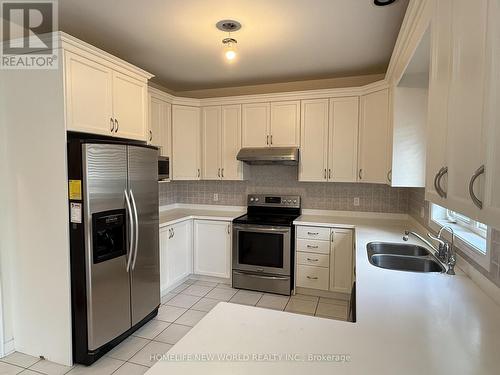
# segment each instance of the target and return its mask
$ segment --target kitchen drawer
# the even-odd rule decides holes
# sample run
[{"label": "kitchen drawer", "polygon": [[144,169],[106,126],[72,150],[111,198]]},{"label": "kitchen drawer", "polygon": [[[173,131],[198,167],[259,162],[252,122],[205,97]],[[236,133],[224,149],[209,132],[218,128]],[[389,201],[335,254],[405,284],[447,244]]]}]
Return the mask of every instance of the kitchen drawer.
[{"label": "kitchen drawer", "polygon": [[297,239],[297,246],[296,251],[316,253],[325,254],[330,254],[330,241],[318,240]]},{"label": "kitchen drawer", "polygon": [[325,240],[329,241],[330,239],[330,228],[319,227],[303,226],[299,226],[295,229],[297,229],[297,238],[308,239],[321,240]]},{"label": "kitchen drawer", "polygon": [[329,268],[318,267],[298,264],[297,268],[297,281],[296,283],[297,287],[302,287],[314,289],[324,290],[328,290],[329,286]]},{"label": "kitchen drawer", "polygon": [[329,267],[329,255],[325,254],[321,254],[304,252],[298,252],[296,253],[297,257],[297,264],[321,267]]}]

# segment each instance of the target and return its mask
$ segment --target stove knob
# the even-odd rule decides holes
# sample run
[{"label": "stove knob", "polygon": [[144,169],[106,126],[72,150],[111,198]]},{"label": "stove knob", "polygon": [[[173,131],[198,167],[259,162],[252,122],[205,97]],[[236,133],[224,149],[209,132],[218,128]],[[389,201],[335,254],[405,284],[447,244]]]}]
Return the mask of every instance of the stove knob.
[{"label": "stove knob", "polygon": [[256,197],[255,200],[255,202],[258,202],[259,200],[260,199]]},{"label": "stove knob", "polygon": [[293,203],[296,204],[297,202],[297,200],[293,200]]},{"label": "stove knob", "polygon": [[252,202],[255,200],[252,196],[250,199],[251,203]]},{"label": "stove knob", "polygon": [[287,201],[289,204],[293,201],[290,200],[287,200]]}]

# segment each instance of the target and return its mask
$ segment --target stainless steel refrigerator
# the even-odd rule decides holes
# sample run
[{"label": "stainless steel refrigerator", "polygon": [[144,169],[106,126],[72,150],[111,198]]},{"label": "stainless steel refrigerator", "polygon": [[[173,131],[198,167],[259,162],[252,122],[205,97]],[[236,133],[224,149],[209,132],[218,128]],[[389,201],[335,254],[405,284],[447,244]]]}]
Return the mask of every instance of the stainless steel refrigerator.
[{"label": "stainless steel refrigerator", "polygon": [[157,166],[158,150],[150,146],[75,138],[68,141],[68,187],[69,193],[73,331],[73,353],[75,362],[88,365],[92,363],[156,315],[160,304],[159,255],[158,172]]}]

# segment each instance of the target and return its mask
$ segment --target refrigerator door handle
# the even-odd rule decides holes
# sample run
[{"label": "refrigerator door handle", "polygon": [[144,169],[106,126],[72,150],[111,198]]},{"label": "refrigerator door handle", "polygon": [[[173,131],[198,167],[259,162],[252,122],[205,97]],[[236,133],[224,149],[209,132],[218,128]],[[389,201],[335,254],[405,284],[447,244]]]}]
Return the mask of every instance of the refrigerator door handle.
[{"label": "refrigerator door handle", "polygon": [[126,189],[124,192],[127,207],[127,211],[129,219],[129,226],[130,230],[129,239],[129,243],[128,256],[126,268],[126,269],[128,273],[130,268],[132,257],[132,251],[134,240],[134,220],[131,207],[129,198]]},{"label": "refrigerator door handle", "polygon": [[135,239],[134,252],[134,256],[131,267],[134,271],[137,258],[138,245],[139,235],[139,231],[138,214],[135,199],[133,193],[133,192],[130,188],[130,197],[132,202],[133,210],[134,208],[135,229]]}]

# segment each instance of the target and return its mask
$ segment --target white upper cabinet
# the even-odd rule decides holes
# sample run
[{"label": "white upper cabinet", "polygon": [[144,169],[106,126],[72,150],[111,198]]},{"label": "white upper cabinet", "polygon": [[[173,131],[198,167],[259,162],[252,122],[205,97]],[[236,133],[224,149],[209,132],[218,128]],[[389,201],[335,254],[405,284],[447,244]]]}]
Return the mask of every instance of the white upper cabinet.
[{"label": "white upper cabinet", "polygon": [[193,248],[194,260],[194,274],[225,278],[229,278],[231,269],[231,222],[207,220],[194,220],[194,244]]},{"label": "white upper cabinet", "polygon": [[147,78],[137,75],[124,73],[119,67],[115,69],[112,63],[89,54],[87,57],[65,50],[65,72],[66,122],[67,130],[95,134],[113,136],[138,140],[147,140]]},{"label": "white upper cabinet", "polygon": [[296,146],[298,147],[300,143],[300,101],[286,101],[284,102],[275,102],[271,103],[271,118],[269,134],[269,146],[277,147]]},{"label": "white upper cabinet", "polygon": [[113,107],[113,71],[107,67],[91,60],[78,55],[66,52],[65,56],[66,70],[66,80],[67,130],[104,135],[111,135],[114,130]]},{"label": "white upper cabinet", "polygon": [[200,109],[196,107],[173,105],[172,108],[172,179],[177,180],[196,180],[201,178],[200,155],[201,157],[200,130]]},{"label": "white upper cabinet", "polygon": [[359,101],[358,97],[330,99],[330,101],[328,162],[328,180],[335,182],[357,182],[357,154],[358,138],[359,116]]},{"label": "white upper cabinet", "polygon": [[288,147],[286,146],[298,147],[300,143],[300,101],[285,101],[281,102],[242,104],[242,147]]},{"label": "white upper cabinet", "polygon": [[[452,15],[451,8],[452,0],[435,1],[435,8],[431,23],[431,50],[429,83],[428,106],[427,154],[426,159],[426,182],[425,195],[426,199],[440,205],[445,205],[441,190],[447,192],[447,173],[443,173],[448,169],[446,153],[448,133],[448,104],[452,57],[451,40],[451,19]],[[441,187],[436,186],[439,181]]]},{"label": "white upper cabinet", "polygon": [[113,109],[116,127],[116,134],[121,137],[133,139],[145,139],[147,131],[147,85],[140,81],[121,73],[114,72],[113,77]]},{"label": "white upper cabinet", "polygon": [[389,138],[390,127],[389,120],[389,89],[384,89],[361,97],[361,109],[359,151],[359,168],[358,172],[359,182],[388,184],[390,180],[390,171],[389,150],[392,149]]},{"label": "white upper cabinet", "polygon": [[235,180],[243,180],[242,163],[235,158],[241,147],[241,105],[229,105],[227,106],[211,106],[202,108],[202,179]]},{"label": "white upper cabinet", "polygon": [[242,147],[265,147],[269,145],[270,108],[270,103],[253,103],[251,104],[242,104]]},{"label": "white upper cabinet", "polygon": [[[451,36],[452,54],[452,66],[449,92],[448,131],[447,144],[448,176],[447,205],[454,210],[474,218],[478,218],[478,208],[474,203],[469,190],[470,181],[478,168],[482,165],[482,132],[484,125],[485,92],[486,82],[485,78],[486,68],[486,39],[488,0],[479,0],[472,2],[465,0],[457,0],[452,2]],[[481,186],[483,177],[479,177],[474,187],[474,194],[482,199]]]},{"label": "white upper cabinet", "polygon": [[222,132],[221,143],[221,178],[227,180],[243,180],[243,163],[237,160],[236,157],[241,147],[241,105],[228,105],[221,108],[221,128]]},{"label": "white upper cabinet", "polygon": [[161,156],[171,157],[171,130],[172,132],[171,123],[171,104],[162,99],[160,96],[155,93],[149,93],[149,126],[148,143],[159,148],[159,152]]},{"label": "white upper cabinet", "polygon": [[344,98],[307,100],[302,101],[301,118],[301,150],[299,172],[299,181],[308,181],[355,182],[357,175],[358,112],[359,102],[358,97],[348,97]]},{"label": "white upper cabinet", "polygon": [[303,100],[301,104],[301,126],[299,176],[299,181],[327,181],[328,152],[328,138],[329,116],[329,99],[316,99],[314,100]]},{"label": "white upper cabinet", "polygon": [[221,179],[221,169],[220,165],[221,155],[221,106],[202,107],[201,115],[202,119],[201,127],[202,135],[202,178],[207,180],[212,179]]}]

